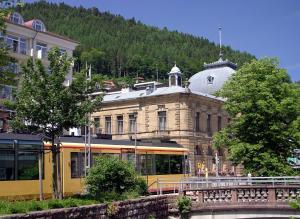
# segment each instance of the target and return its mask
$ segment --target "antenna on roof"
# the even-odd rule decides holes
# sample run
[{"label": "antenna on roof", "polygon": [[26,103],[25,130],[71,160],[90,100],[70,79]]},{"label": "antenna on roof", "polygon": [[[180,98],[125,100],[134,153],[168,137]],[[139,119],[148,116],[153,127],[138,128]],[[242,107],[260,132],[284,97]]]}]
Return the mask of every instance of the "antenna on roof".
[{"label": "antenna on roof", "polygon": [[219,49],[220,49],[219,53],[219,57],[221,60],[223,56],[222,51],[222,28],[220,25],[218,29],[219,29]]}]

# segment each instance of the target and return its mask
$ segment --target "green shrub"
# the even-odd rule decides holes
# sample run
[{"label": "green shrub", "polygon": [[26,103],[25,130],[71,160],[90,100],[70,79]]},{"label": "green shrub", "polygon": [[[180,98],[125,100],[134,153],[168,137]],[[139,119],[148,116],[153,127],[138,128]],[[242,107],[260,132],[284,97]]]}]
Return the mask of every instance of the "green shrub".
[{"label": "green shrub", "polygon": [[96,158],[94,166],[90,170],[88,175],[86,178],[86,183],[89,193],[95,198],[100,199],[104,192],[112,192],[117,194],[121,194],[127,191],[136,189],[136,175],[134,167],[130,164],[115,157],[105,156],[100,157]]},{"label": "green shrub", "polygon": [[297,210],[300,210],[300,198],[297,199],[289,202],[289,205],[293,208]]},{"label": "green shrub", "polygon": [[29,201],[27,204],[27,211],[39,211],[47,208],[47,206],[45,206],[45,203],[40,201]]},{"label": "green shrub", "polygon": [[53,199],[51,200],[49,200],[48,203],[48,207],[49,209],[53,209],[64,208],[63,202],[61,200]]},{"label": "green shrub", "polygon": [[9,211],[9,212],[13,214],[22,213],[26,213],[28,210],[27,211],[28,207],[27,209],[26,203],[22,202],[17,202],[10,204]]},{"label": "green shrub", "polygon": [[136,191],[137,191],[139,195],[143,195],[144,196],[148,194],[148,186],[146,181],[144,181],[146,180],[140,177],[139,176],[136,180]]},{"label": "green shrub", "polygon": [[10,204],[11,206],[10,202],[6,201],[0,200],[0,214],[7,214],[11,213],[9,209],[10,209]]},{"label": "green shrub", "polygon": [[64,200],[63,201],[63,206],[66,208],[74,207],[78,207],[80,205],[80,201],[76,200],[77,199],[68,198]]},{"label": "green shrub", "polygon": [[191,209],[191,199],[185,196],[180,196],[182,197],[179,197],[177,201],[177,205],[178,209],[181,214],[189,213]]}]

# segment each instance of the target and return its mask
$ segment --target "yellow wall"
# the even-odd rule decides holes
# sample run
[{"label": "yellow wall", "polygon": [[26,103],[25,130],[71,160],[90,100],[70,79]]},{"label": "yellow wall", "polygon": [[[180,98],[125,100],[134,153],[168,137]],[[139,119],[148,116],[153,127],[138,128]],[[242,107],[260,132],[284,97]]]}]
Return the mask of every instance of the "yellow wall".
[{"label": "yellow wall", "polygon": [[[13,200],[20,199],[26,199],[39,198],[39,180],[15,180],[13,181],[0,181],[0,199],[9,199]],[[85,188],[84,178],[71,178],[71,152],[84,152],[84,149],[81,147],[75,147],[71,148],[63,148],[61,152],[61,159],[62,189],[65,196],[83,193]],[[52,170],[51,153],[45,153],[44,162],[44,170],[43,189],[44,197],[48,198],[52,196]],[[168,180],[172,181],[177,181],[185,175],[182,174],[178,174],[174,175],[161,175],[143,176],[152,190],[158,188],[156,183],[157,179],[162,180],[170,179]],[[93,150],[93,152],[112,153],[120,153],[121,151],[97,148],[97,150]],[[147,153],[164,154],[170,154],[171,152],[163,151],[148,151]],[[183,154],[183,151],[176,151],[171,153],[172,154]],[[137,153],[146,154],[145,150]],[[166,187],[173,187],[173,185],[169,184],[171,185],[166,185]]]},{"label": "yellow wall", "polygon": [[[38,198],[39,196],[39,180],[15,180],[13,181],[0,181],[0,199],[25,199]],[[45,170],[44,174],[43,185],[43,189],[45,197],[50,197],[52,193],[51,168],[52,168],[51,163],[51,157],[50,153],[46,153],[48,154],[45,154],[44,165]]]}]

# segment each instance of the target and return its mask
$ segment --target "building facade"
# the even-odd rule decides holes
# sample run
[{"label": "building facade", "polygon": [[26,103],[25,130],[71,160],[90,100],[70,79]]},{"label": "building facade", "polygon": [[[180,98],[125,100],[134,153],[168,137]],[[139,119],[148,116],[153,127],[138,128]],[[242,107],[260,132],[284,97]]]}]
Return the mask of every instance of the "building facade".
[{"label": "building facade", "polygon": [[[62,36],[57,35],[46,30],[44,23],[40,19],[35,19],[25,22],[22,16],[18,13],[15,12],[10,14],[5,23],[6,27],[5,33],[0,33],[1,40],[5,42],[8,47],[10,56],[14,58],[16,62],[2,68],[7,68],[18,76],[21,71],[21,65],[30,57],[36,58],[40,59],[46,68],[49,66],[49,62],[47,58],[47,54],[50,49],[54,47],[58,47],[62,53],[67,53],[71,57],[75,48],[78,44],[77,42]],[[3,132],[7,130],[9,117],[12,112],[6,109],[2,106],[0,106],[0,132]],[[12,99],[12,94],[13,86],[1,85],[0,94],[0,99]],[[72,81],[72,68],[70,71],[66,79],[65,83],[68,84]]]},{"label": "building facade", "polygon": [[[169,86],[163,87],[158,87],[158,82],[150,82],[146,88],[139,89],[139,84],[135,84],[135,89],[123,89],[118,92],[107,93],[103,98],[101,109],[92,115],[93,124],[93,135],[104,134],[112,135],[112,139],[148,139],[160,141],[174,141],[183,146],[189,149],[190,170],[192,174],[198,175],[204,174],[205,168],[207,168],[209,174],[213,175],[217,172],[224,174],[238,174],[237,171],[226,158],[228,152],[222,149],[217,151],[212,148],[212,135],[227,125],[230,121],[228,113],[221,108],[225,100],[213,95],[235,71],[235,65],[228,61],[224,61],[220,58],[217,62],[205,65],[205,70],[196,74],[190,78],[189,82],[182,86],[182,74],[179,68],[175,65],[168,74],[169,76]],[[218,169],[215,164],[216,152],[219,160]]]}]

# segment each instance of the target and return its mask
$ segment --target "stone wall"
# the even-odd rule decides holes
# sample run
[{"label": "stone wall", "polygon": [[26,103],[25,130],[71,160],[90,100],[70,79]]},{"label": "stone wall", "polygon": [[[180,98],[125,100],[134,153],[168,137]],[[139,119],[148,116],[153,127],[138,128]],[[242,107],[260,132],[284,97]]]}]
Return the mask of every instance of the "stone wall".
[{"label": "stone wall", "polygon": [[20,214],[0,217],[2,219],[43,219],[60,219],[69,218],[76,219],[74,218],[82,219],[80,218],[91,219],[99,219],[114,218],[118,219],[127,218],[131,218],[148,219],[152,217],[158,219],[163,219],[168,218],[169,208],[173,207],[176,197],[173,195],[165,195],[161,196],[155,196],[119,202],[115,202],[111,204],[97,204],[93,205],[70,208],[62,209],[56,209],[44,211],[27,213],[28,214]]}]

